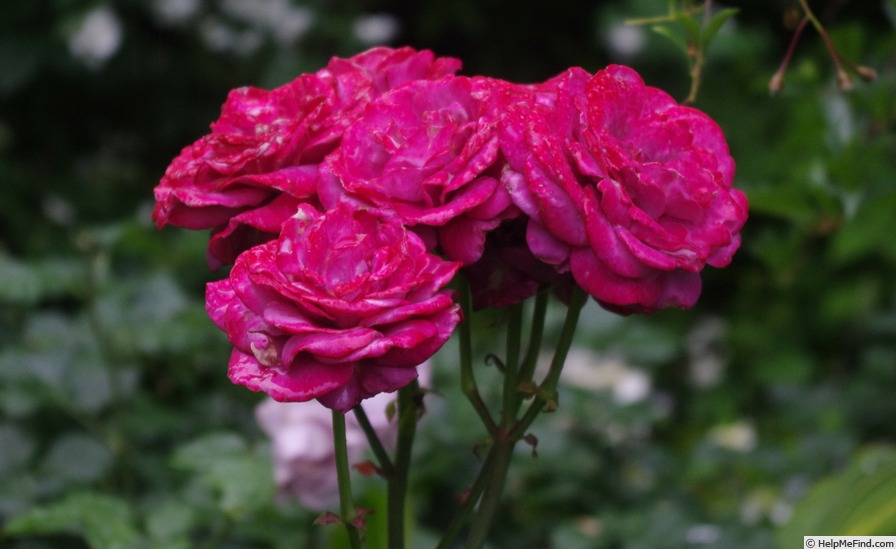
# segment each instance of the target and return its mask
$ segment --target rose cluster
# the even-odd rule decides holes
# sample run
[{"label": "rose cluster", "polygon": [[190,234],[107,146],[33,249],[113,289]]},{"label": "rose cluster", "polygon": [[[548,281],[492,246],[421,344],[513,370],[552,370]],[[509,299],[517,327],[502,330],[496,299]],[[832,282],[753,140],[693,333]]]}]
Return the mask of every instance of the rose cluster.
[{"label": "rose cluster", "polygon": [[456,75],[461,62],[425,51],[379,47],[347,59],[335,58],[324,68],[269,91],[246,87],[231,92],[209,134],[180,152],[155,190],[157,224],[211,230],[207,261],[212,268],[233,264],[228,278],[207,285],[207,311],[234,346],[228,373],[232,380],[283,401],[317,400],[341,412],[376,394],[394,391],[416,378],[416,368],[444,344],[462,317],[448,284],[461,270],[471,284],[475,307],[503,307],[519,302],[550,285],[561,297],[577,284],[608,309],[624,314],[693,305],[699,296],[703,266],[727,266],[740,243],[740,230],[748,215],[745,195],[732,187],[734,164],[720,128],[702,112],[677,103],[663,91],[647,86],[631,68],[612,65],[594,74],[576,67],[540,84],[517,84],[494,78]]}]

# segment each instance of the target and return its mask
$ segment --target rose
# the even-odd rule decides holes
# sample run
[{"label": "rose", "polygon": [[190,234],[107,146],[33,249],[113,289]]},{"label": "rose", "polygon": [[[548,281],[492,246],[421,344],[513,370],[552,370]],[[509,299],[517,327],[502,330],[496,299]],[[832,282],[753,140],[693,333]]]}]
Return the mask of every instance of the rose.
[{"label": "rose", "polygon": [[535,255],[562,271],[570,270],[577,283],[606,307],[625,313],[671,306],[691,307],[700,294],[700,272],[706,263],[719,268],[728,264],[740,243],[739,231],[748,215],[745,195],[731,187],[735,167],[720,129],[708,116],[690,107],[680,106],[663,91],[647,86],[632,69],[612,65],[588,79],[582,69],[573,69],[544,85],[520,92],[503,120],[502,143],[509,165],[503,178],[517,204],[530,218],[526,239]]},{"label": "rose", "polygon": [[[272,441],[273,472],[279,495],[283,498],[293,497],[299,500],[305,507],[316,510],[324,510],[338,503],[338,483],[332,431],[332,415],[330,410],[315,402],[278,402],[268,397],[256,407],[255,416],[259,425]],[[386,408],[397,398],[394,393],[381,393],[361,403],[373,429],[384,448],[389,449],[395,446],[397,434],[397,422],[391,420]],[[349,464],[358,464],[368,446],[366,437],[354,414],[346,414],[346,444]],[[428,384],[430,365],[426,362],[417,368],[420,375],[421,384]]]},{"label": "rose", "polygon": [[343,203],[323,215],[309,205],[300,205],[296,214],[284,223],[280,238],[243,252],[237,259],[228,279],[208,284],[206,298],[209,317],[226,332],[234,348],[229,365],[229,379],[282,401],[305,401],[315,398],[331,409],[346,412],[362,400],[382,392],[393,392],[417,377],[415,368],[443,346],[461,317],[450,290],[442,289],[453,277],[460,265],[427,253],[422,241],[394,220],[381,220],[372,213]]},{"label": "rose", "polygon": [[561,301],[567,302],[573,283],[570,273],[558,273],[554,267],[536,258],[527,245],[525,240],[527,219],[522,216],[504,222],[498,227],[487,235],[484,250],[481,257],[476,263],[464,267],[463,272],[470,285],[473,308],[478,310],[485,307],[500,308],[507,307],[521,302],[536,294],[541,287],[550,287]]},{"label": "rose", "polygon": [[184,149],[170,165],[155,191],[157,204],[152,216],[159,227],[169,224],[195,229],[214,229],[209,245],[208,261],[211,268],[231,263],[240,252],[254,245],[276,237],[282,224],[301,202],[317,204],[318,166],[322,159],[337,146],[344,130],[373,98],[393,87],[418,78],[438,78],[458,70],[460,61],[450,58],[437,58],[429,51],[417,52],[410,48],[375,48],[349,59],[334,58],[324,70],[301,76],[289,83],[270,91],[247,87],[231,91],[210,133]]},{"label": "rose", "polygon": [[495,101],[497,81],[481,78],[447,77],[436,81],[414,81],[383,95],[370,104],[364,114],[347,129],[339,150],[329,157],[322,172],[322,179],[331,189],[323,199],[326,206],[345,198],[378,208],[385,215],[394,215],[421,235],[432,249],[438,244],[448,258],[470,264],[476,261],[482,253],[486,234],[506,218],[518,213],[499,180],[500,170],[498,143],[495,127],[499,104]]}]

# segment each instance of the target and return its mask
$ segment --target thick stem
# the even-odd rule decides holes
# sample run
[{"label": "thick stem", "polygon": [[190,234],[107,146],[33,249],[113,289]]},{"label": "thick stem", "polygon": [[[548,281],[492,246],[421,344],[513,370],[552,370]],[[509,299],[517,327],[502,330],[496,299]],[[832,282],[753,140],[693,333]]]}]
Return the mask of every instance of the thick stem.
[{"label": "thick stem", "polygon": [[447,549],[452,546],[455,539],[471,514],[484,490],[488,480],[488,474],[492,468],[493,456],[490,451],[474,483],[469,490],[461,506],[456,513],[448,527],[444,532],[436,549]]},{"label": "thick stem", "polygon": [[502,436],[497,437],[489,451],[488,470],[485,476],[485,482],[482,496],[471,526],[470,535],[466,544],[467,549],[479,549],[485,544],[500,502],[508,472],[516,440],[510,438],[505,431]]},{"label": "thick stem", "polygon": [[504,367],[503,403],[501,417],[501,426],[506,427],[514,422],[521,398],[518,388],[519,383],[520,355],[523,308],[522,304],[516,304],[510,308],[506,339],[506,351]]},{"label": "thick stem", "polygon": [[359,532],[353,523],[357,515],[352,496],[347,450],[345,418],[343,413],[333,410],[332,415],[333,434],[340,504],[340,517],[346,529],[352,549],[358,549],[362,547]]}]

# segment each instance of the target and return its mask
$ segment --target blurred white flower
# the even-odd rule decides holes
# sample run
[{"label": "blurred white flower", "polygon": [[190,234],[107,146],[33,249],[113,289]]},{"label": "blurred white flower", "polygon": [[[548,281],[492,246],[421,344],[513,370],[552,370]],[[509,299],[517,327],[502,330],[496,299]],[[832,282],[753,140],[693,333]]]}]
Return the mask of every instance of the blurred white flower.
[{"label": "blurred white flower", "polygon": [[304,34],[311,26],[313,19],[311,10],[302,6],[294,6],[287,0],[223,0],[221,4],[222,10],[231,16],[253,25],[262,30],[270,31],[279,43],[286,44],[293,42]]},{"label": "blurred white flower", "polygon": [[721,380],[725,366],[725,358],[720,348],[726,332],[726,325],[722,319],[711,317],[700,320],[687,337],[686,346],[689,362],[688,378],[691,383],[697,388],[707,388],[717,385]]},{"label": "blurred white flower", "polygon": [[153,3],[153,10],[158,18],[163,24],[172,25],[179,24],[185,21],[197,13],[200,7],[199,0],[155,0]]},{"label": "blurred white flower", "polygon": [[[279,496],[285,498],[295,498],[305,507],[315,510],[324,510],[332,507],[338,503],[338,483],[336,471],[332,426],[332,411],[314,400],[306,402],[284,403],[268,398],[256,407],[256,419],[260,427],[272,440],[273,473]],[[371,424],[386,449],[391,450],[396,443],[397,431],[397,422],[388,418],[387,407],[397,398],[396,394],[382,393],[361,402]],[[365,435],[353,412],[346,415],[346,438],[349,465],[353,465],[362,461],[369,446]],[[418,367],[420,386],[426,386],[429,381],[429,363],[425,363]]]},{"label": "blurred white flower", "polygon": [[122,27],[118,17],[106,4],[93,9],[85,15],[78,27],[69,38],[68,45],[71,54],[83,62],[90,68],[95,70],[101,68],[109,58],[115,54],[120,46],[122,38]]},{"label": "blurred white flower", "polygon": [[370,46],[387,43],[393,39],[397,34],[400,28],[398,20],[394,16],[387,14],[369,14],[358,17],[354,23],[354,32],[357,38],[364,44]]},{"label": "blurred white flower", "polygon": [[635,25],[631,25],[620,22],[612,26],[607,33],[606,44],[610,52],[616,56],[625,59],[633,57],[644,49],[646,42],[645,30],[641,26]]},{"label": "blurred white flower", "polygon": [[260,32],[254,29],[237,30],[215,17],[208,17],[203,20],[200,26],[200,33],[205,44],[211,51],[218,52],[230,51],[243,56],[249,55],[262,46],[263,38]]},{"label": "blurred white flower", "polygon": [[[649,396],[651,389],[651,382],[647,373],[640,369],[630,366],[618,357],[605,357],[585,348],[574,347],[569,350],[561,377],[564,382],[572,386],[588,390],[604,390],[611,391],[615,402],[620,405],[629,405],[642,401]],[[551,360],[547,356],[546,361]]]},{"label": "blurred white flower", "polygon": [[709,524],[696,524],[687,529],[685,536],[686,542],[690,545],[711,545],[717,543],[721,536],[721,532],[718,526]]},{"label": "blurred white flower", "polygon": [[709,438],[715,445],[728,450],[739,452],[748,452],[754,450],[758,441],[756,431],[752,424],[745,421],[740,421],[732,423],[713,427],[709,433]]}]

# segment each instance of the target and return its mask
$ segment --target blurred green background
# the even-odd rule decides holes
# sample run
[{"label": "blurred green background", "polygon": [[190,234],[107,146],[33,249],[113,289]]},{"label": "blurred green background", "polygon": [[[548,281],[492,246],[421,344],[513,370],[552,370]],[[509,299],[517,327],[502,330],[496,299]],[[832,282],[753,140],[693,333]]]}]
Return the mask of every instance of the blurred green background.
[{"label": "blurred green background", "polygon": [[[631,65],[651,84],[683,99],[689,88],[688,59],[665,36],[624,20],[665,16],[671,4],[660,0],[513,2],[506,0],[380,1],[216,0],[4,0],[0,9],[0,515],[0,546],[13,548],[98,547],[323,547],[336,544],[331,527],[310,526],[317,513],[275,502],[268,443],[252,419],[259,395],[227,383],[228,343],[204,315],[204,283],[222,275],[204,270],[205,233],[151,226],[152,189],[179,150],[207,132],[229,90],[246,84],[272,88],[323,66],[331,55],[348,56],[376,44],[408,45],[462,58],[465,73],[539,82],[575,64],[593,72],[612,62]],[[834,66],[818,33],[809,27],[800,40],[780,93],[770,97],[767,84],[786,53],[797,3],[783,0],[713,2],[714,8],[740,8],[709,46],[696,105],[722,125],[738,165],[736,183],[752,201],[742,247],[729,268],[704,272],[704,294],[695,309],[619,318],[589,305],[580,324],[576,352],[564,380],[559,411],[535,422],[538,458],[522,447],[508,482],[507,501],[493,534],[493,547],[555,548],[800,547],[803,535],[896,534],[896,31],[896,0],[821,0],[811,3],[843,57],[876,68],[879,79],[844,92],[836,87]],[[477,468],[473,447],[486,435],[459,393],[451,341],[437,358],[434,387],[417,444],[412,491],[412,547],[430,547]],[[383,488],[373,479],[361,480],[365,504],[377,507]],[[478,329],[490,340],[500,331],[493,317]],[[480,360],[483,379],[495,373]]]}]

